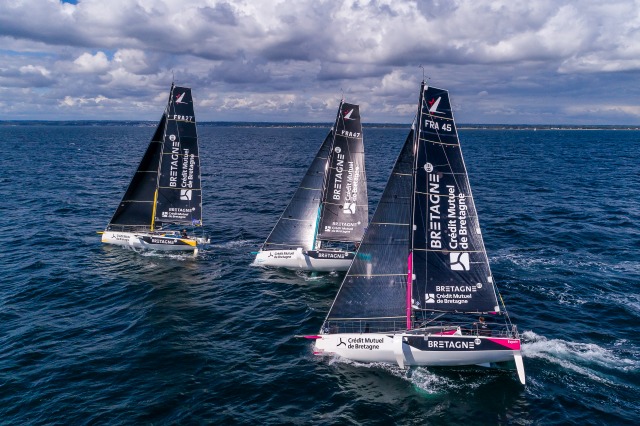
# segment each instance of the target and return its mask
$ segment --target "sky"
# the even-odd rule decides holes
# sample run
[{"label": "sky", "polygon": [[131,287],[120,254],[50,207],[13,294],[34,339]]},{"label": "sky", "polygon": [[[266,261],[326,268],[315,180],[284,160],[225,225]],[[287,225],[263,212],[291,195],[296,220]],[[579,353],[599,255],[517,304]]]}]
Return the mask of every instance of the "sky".
[{"label": "sky", "polygon": [[411,123],[416,112],[420,84],[424,75],[429,85],[449,90],[456,119],[459,123],[515,124],[640,125],[640,0],[145,0],[1,0],[0,5],[0,120],[158,120],[164,110],[171,82],[192,88],[197,121],[332,122],[341,98],[360,105],[363,123]]}]

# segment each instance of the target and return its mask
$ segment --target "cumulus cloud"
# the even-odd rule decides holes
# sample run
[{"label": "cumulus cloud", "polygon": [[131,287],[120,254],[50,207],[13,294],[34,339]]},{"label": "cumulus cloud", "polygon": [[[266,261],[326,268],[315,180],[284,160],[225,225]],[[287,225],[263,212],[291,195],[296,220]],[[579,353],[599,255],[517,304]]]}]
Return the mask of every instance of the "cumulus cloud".
[{"label": "cumulus cloud", "polygon": [[100,74],[106,71],[109,67],[109,61],[106,55],[102,52],[97,52],[94,56],[89,53],[84,53],[75,60],[73,62],[75,66],[75,71],[79,73],[94,74]]},{"label": "cumulus cloud", "polygon": [[[469,122],[541,122],[549,119],[572,122],[603,118],[626,123],[637,118],[633,113],[640,52],[640,14],[635,0],[596,1],[546,0],[346,0],[339,2],[308,0],[275,0],[268,2],[249,0],[79,0],[76,5],[53,0],[21,0],[0,3],[0,93],[16,88],[47,88],[27,98],[36,104],[9,108],[20,118],[29,111],[40,111],[43,104],[57,108],[61,118],[94,118],[92,105],[101,107],[99,118],[156,118],[157,100],[162,99],[172,79],[193,87],[196,101],[201,100],[200,118],[226,120],[276,117],[288,120],[283,114],[295,107],[297,114],[289,120],[326,121],[341,93],[362,106],[362,115],[376,122],[411,122],[423,69],[431,84],[450,89],[456,102],[458,120]],[[574,104],[585,104],[590,99],[614,94],[621,99],[614,104],[628,106],[609,109],[605,117],[592,110],[570,108]],[[626,81],[628,90],[618,90]]]}]

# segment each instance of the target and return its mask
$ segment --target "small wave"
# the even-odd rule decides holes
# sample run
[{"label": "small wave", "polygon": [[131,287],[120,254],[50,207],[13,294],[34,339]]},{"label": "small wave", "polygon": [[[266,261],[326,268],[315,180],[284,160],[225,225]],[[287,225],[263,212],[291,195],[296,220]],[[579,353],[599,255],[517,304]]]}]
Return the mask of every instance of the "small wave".
[{"label": "small wave", "polygon": [[523,287],[533,293],[547,296],[549,299],[554,300],[561,304],[576,306],[582,305],[590,301],[578,297],[575,290],[569,284],[564,284],[562,289],[547,288],[537,284],[534,285],[523,285]]},{"label": "small wave", "polygon": [[518,254],[520,253],[506,252],[508,253],[501,253],[491,256],[490,261],[496,263],[503,260],[506,260],[520,267],[554,267],[573,268],[583,270],[592,270],[590,269],[602,270],[608,266],[596,260],[586,260],[572,259],[559,253],[552,256],[547,255],[541,256],[537,256],[533,253]]},{"label": "small wave", "polygon": [[[461,380],[433,372],[427,367],[412,367],[408,369],[402,369],[398,365],[394,364],[378,362],[364,363],[340,357],[336,355],[329,359],[329,365],[338,363],[355,366],[356,367],[382,370],[397,378],[408,381],[420,391],[430,395],[440,395],[465,390],[469,390],[478,388],[490,381],[495,376],[491,375],[472,376],[473,378],[466,376],[465,380]],[[467,373],[473,370],[473,366],[461,367]],[[447,367],[450,371],[457,370],[456,367]],[[476,367],[483,369],[483,367]]]},{"label": "small wave", "polygon": [[189,261],[197,259],[201,255],[201,251],[195,256],[192,251],[184,252],[158,251],[148,250],[141,250],[131,249],[144,257],[157,258],[166,258],[179,260],[184,261]]},{"label": "small wave", "polygon": [[560,339],[549,339],[532,331],[525,331],[523,335],[522,353],[525,358],[538,358],[561,366],[596,381],[614,385],[615,383],[604,377],[603,373],[593,368],[598,367],[626,372],[633,371],[640,367],[639,362],[633,359],[625,358],[617,354],[613,351],[592,343],[585,343],[571,342]]},{"label": "small wave", "polygon": [[242,247],[252,246],[256,246],[256,242],[251,240],[234,240],[223,243],[217,244],[209,244],[208,247],[212,249],[218,248],[219,249],[232,249]]}]

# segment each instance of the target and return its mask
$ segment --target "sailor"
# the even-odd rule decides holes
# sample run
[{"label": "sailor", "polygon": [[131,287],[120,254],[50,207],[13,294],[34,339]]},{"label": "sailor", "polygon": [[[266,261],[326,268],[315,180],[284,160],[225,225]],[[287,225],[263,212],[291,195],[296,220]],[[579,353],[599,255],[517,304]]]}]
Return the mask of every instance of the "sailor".
[{"label": "sailor", "polygon": [[485,318],[482,316],[480,316],[478,322],[479,323],[475,323],[478,330],[478,334],[481,335],[491,335],[491,331],[489,330],[488,325],[485,321]]},{"label": "sailor", "polygon": [[187,231],[188,230],[184,229],[181,232],[181,237],[184,238],[188,238]]}]

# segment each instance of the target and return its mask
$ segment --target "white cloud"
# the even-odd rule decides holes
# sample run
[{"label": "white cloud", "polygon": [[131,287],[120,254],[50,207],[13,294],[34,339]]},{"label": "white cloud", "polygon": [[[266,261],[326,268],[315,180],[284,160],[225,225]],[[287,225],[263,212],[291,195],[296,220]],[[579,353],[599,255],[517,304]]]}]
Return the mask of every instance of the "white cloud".
[{"label": "white cloud", "polygon": [[91,74],[101,74],[109,69],[109,61],[106,55],[102,52],[97,52],[94,56],[89,53],[84,53],[75,60],[73,62],[75,66],[75,71],[80,73]]},{"label": "white cloud", "polygon": [[49,70],[42,66],[38,65],[34,66],[35,65],[28,65],[20,66],[19,70],[23,74],[34,74],[46,77],[48,77],[51,73]]},{"label": "white cloud", "polygon": [[[76,6],[54,0],[26,0],[0,3],[0,87],[47,87],[29,100],[40,104],[22,107],[38,112],[41,103],[66,104],[68,95],[75,105],[88,105],[101,94],[109,99],[121,99],[113,118],[156,117],[151,111],[133,109],[145,104],[152,107],[173,79],[194,88],[194,97],[204,99],[200,119],[249,119],[253,116],[280,116],[294,103],[301,109],[294,119],[303,121],[324,119],[324,102],[334,103],[343,91],[351,101],[362,103],[362,115],[376,121],[410,122],[407,112],[416,98],[423,65],[432,85],[449,88],[459,104],[458,120],[533,120],[537,111],[530,106],[538,101],[559,114],[569,114],[567,105],[586,102],[593,97],[619,96],[622,104],[632,105],[640,96],[631,89],[620,91],[620,86],[635,87],[634,74],[640,71],[640,43],[640,9],[634,0],[595,1],[531,0],[346,0],[342,2],[308,0],[267,2],[247,0],[80,0]],[[484,92],[501,107],[491,116],[465,104]],[[102,101],[100,118],[108,116],[110,104]],[[518,98],[527,108],[509,105]],[[574,115],[566,115],[567,120],[579,119]]]}]

